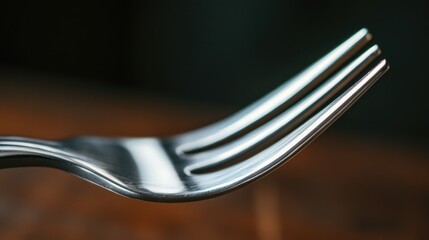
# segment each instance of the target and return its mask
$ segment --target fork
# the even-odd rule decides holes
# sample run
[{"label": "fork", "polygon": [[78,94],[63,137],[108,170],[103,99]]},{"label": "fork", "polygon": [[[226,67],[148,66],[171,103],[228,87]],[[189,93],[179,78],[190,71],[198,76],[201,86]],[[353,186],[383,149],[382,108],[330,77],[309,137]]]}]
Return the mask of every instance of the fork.
[{"label": "fork", "polygon": [[90,136],[75,137],[57,141],[49,141],[16,137],[0,137],[0,168],[36,166],[56,168],[73,174],[120,195],[143,200],[165,202],[175,202],[199,200],[213,197],[234,190],[271,172],[290,159],[326,129],[375,83],[390,68],[385,60],[374,63],[381,53],[376,44],[363,52],[373,36],[366,29],[362,29],[312,65],[264,97],[235,114],[209,126],[179,135],[163,138],[146,137],[142,138],[109,138]]}]

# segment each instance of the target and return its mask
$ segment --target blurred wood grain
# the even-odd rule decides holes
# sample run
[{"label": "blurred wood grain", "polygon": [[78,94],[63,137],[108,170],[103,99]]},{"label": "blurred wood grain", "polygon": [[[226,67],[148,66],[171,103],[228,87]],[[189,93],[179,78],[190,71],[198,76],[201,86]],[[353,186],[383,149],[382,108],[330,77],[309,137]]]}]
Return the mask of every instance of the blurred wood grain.
[{"label": "blurred wood grain", "polygon": [[[39,168],[6,169],[0,171],[0,239],[270,239],[274,238],[297,239],[429,239],[429,153],[421,147],[399,145],[389,140],[339,134],[328,131],[291,161],[273,173],[257,182],[226,195],[203,201],[187,203],[165,204],[139,201],[119,196],[59,170]],[[19,81],[20,77],[2,74],[4,81],[0,98],[0,134],[52,139],[84,134],[133,136],[164,135],[175,133],[203,125],[224,115],[227,111],[220,109],[195,106],[154,98],[146,98],[136,95],[119,94],[114,91],[98,91],[96,86],[89,87],[83,82],[64,84],[54,84]]]}]

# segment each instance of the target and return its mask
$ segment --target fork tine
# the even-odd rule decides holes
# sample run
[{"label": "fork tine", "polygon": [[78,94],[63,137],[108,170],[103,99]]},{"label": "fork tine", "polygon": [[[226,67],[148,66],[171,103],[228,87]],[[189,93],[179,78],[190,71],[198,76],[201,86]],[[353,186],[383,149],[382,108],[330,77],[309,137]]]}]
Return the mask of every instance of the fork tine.
[{"label": "fork tine", "polygon": [[[306,146],[326,129],[364,94],[390,67],[384,59],[378,64],[363,77],[333,101],[319,112],[297,128],[291,133],[268,148],[248,159],[224,169],[214,172],[207,173],[196,176],[210,180],[210,184],[221,184],[220,189],[209,189],[212,191],[220,190],[225,191],[230,188],[237,187],[237,183],[249,182],[269,172],[275,168],[286,162]],[[190,175],[194,171],[193,166],[189,166],[186,170]]]},{"label": "fork tine", "polygon": [[298,99],[316,86],[345,62],[355,53],[371,40],[372,36],[367,29],[362,29],[322,58],[288,81],[264,97],[237,113],[223,120],[203,128],[184,134],[175,137],[172,143],[179,152],[190,152],[216,145],[235,137],[247,131],[276,114],[282,107],[286,107]]},{"label": "fork tine", "polygon": [[221,163],[248,152],[258,146],[262,145],[267,146],[274,141],[287,134],[291,129],[295,128],[329,100],[361,72],[382,53],[376,45],[366,51],[353,61],[317,88],[304,98],[275,118],[249,133],[231,142],[225,144],[213,149],[208,150],[198,153],[189,155],[188,159],[196,162],[201,166],[210,167]]}]

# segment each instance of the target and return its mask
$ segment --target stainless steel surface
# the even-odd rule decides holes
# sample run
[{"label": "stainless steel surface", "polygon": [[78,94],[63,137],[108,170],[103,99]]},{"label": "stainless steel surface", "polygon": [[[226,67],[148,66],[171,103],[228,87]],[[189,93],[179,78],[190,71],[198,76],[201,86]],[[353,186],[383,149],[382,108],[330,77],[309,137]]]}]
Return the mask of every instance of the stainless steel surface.
[{"label": "stainless steel surface", "polygon": [[[368,71],[364,70],[381,54],[377,46],[371,47],[353,60],[351,58],[371,40],[371,36],[366,29],[362,29],[321,59],[268,95],[233,116],[207,127],[179,135],[165,138],[119,138],[81,137],[56,141],[46,141],[13,137],[0,137],[0,168],[31,166],[41,166],[57,168],[74,174],[86,180],[122,195],[145,200],[166,202],[177,201],[188,201],[209,198],[233,190],[270,172],[288,160],[320,134],[344,112],[389,69],[388,65],[384,59]],[[351,80],[359,79],[351,86]]]}]

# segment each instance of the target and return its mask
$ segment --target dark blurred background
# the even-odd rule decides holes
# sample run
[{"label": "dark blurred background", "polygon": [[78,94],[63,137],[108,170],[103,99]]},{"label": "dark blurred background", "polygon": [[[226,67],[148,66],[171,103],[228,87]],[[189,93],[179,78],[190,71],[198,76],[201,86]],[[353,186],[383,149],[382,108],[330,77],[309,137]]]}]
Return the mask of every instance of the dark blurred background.
[{"label": "dark blurred background", "polygon": [[426,141],[428,116],[426,91],[429,83],[428,75],[424,73],[429,49],[429,2],[425,0],[399,1],[378,0],[348,1],[300,1],[296,0],[238,1],[234,0],[222,1],[51,1],[4,1],[0,4],[1,12],[0,64],[2,69],[12,69],[16,71],[44,74],[56,74],[58,81],[65,76],[91,81],[100,86],[108,84],[116,86],[119,91],[140,91],[142,95],[155,95],[175,100],[229,107],[229,109],[238,109],[263,95],[283,82],[333,48],[363,26],[370,30],[392,67],[391,72],[354,109],[335,125],[337,129],[392,137],[396,139]]},{"label": "dark blurred background", "polygon": [[265,178],[242,189],[214,199],[184,204],[160,204],[137,201],[118,196],[63,172],[38,168],[0,170],[0,239],[9,239],[311,239],[429,239],[429,204],[428,97],[429,78],[426,72],[429,53],[429,0],[394,1],[380,0],[343,1],[337,0],[253,0],[107,1],[59,0],[17,1],[0,2],[0,134],[52,139],[84,134],[116,136],[168,135],[197,127],[216,120],[254,101],[309,65],[363,27],[368,28],[392,69],[354,106],[324,134],[289,163]]}]

